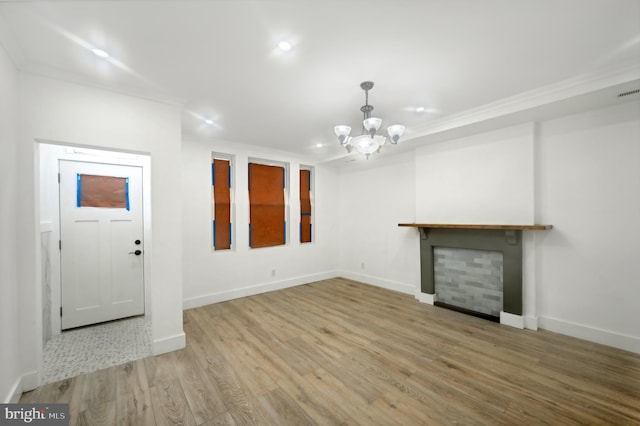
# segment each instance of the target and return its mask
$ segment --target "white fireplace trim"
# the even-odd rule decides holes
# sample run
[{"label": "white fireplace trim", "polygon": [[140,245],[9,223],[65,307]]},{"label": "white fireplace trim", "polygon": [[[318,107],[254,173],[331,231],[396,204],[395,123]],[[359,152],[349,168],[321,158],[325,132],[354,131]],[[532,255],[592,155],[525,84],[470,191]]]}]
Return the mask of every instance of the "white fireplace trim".
[{"label": "white fireplace trim", "polygon": [[509,326],[520,329],[524,329],[525,322],[525,318],[523,316],[509,313],[502,311],[500,313],[500,324]]},{"label": "white fireplace trim", "polygon": [[435,294],[431,294],[425,293],[420,292],[417,296],[418,296],[417,299],[422,303],[433,305],[436,300],[436,296]]}]

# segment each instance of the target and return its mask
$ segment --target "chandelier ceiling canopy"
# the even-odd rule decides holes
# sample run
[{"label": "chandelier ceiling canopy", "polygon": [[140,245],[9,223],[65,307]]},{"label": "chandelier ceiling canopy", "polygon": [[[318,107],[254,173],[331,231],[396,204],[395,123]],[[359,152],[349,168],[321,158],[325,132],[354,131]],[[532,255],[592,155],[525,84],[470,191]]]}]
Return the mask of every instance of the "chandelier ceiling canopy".
[{"label": "chandelier ceiling canopy", "polygon": [[363,114],[363,130],[360,136],[350,137],[351,127],[347,125],[338,125],[334,127],[334,131],[341,145],[345,147],[349,153],[354,149],[368,158],[373,152],[378,152],[388,139],[390,143],[397,144],[405,129],[405,126],[398,124],[387,126],[387,136],[377,133],[382,124],[381,118],[371,116],[374,107],[368,103],[368,92],[373,88],[374,84],[371,80],[360,83],[360,87],[365,91],[365,104],[359,109]]}]

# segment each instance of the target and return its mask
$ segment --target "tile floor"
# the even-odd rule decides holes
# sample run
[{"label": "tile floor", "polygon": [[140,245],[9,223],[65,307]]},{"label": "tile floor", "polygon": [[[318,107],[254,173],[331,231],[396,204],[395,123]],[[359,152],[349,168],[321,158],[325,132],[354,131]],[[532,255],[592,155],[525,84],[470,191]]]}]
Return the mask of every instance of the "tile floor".
[{"label": "tile floor", "polygon": [[45,346],[43,355],[44,369],[42,380],[42,384],[50,383],[149,356],[152,352],[151,322],[149,316],[140,316],[67,331],[52,337]]}]

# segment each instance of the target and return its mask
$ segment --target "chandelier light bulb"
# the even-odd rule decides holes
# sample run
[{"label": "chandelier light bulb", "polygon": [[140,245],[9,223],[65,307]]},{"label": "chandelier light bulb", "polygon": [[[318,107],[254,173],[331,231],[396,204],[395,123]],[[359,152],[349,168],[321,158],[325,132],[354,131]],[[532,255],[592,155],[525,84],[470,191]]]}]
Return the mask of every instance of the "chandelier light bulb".
[{"label": "chandelier light bulb", "polygon": [[351,131],[351,127],[346,125],[339,125],[334,127],[334,131],[339,140],[342,145],[345,145],[347,142],[347,138],[349,135]]},{"label": "chandelier light bulb", "polygon": [[380,127],[382,123],[382,119],[375,117],[369,117],[363,121],[363,125],[366,130],[371,134],[374,135],[375,133]]},{"label": "chandelier light bulb", "polygon": [[382,146],[386,142],[386,138],[382,136],[377,135],[372,138],[367,134],[356,137],[352,139],[351,143],[358,152],[367,156],[367,157],[374,152],[378,152]]},{"label": "chandelier light bulb", "polygon": [[403,125],[392,125],[388,127],[387,128],[387,132],[389,136],[390,142],[393,144],[397,144],[400,138],[403,134],[405,130],[405,126]]}]

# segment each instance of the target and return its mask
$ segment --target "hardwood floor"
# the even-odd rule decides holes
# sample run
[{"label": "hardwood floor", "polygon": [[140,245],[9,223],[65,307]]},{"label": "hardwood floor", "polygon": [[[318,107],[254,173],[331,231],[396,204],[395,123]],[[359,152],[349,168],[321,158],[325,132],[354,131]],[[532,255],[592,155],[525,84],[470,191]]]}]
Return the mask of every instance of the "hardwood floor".
[{"label": "hardwood floor", "polygon": [[44,386],[23,395],[21,402],[70,403],[71,424],[103,425],[243,425],[248,424],[303,425],[534,424],[640,424],[640,355],[543,331],[518,330],[448,310],[419,303],[413,297],[343,279],[334,279],[184,311],[187,346],[184,350],[140,360]]}]

